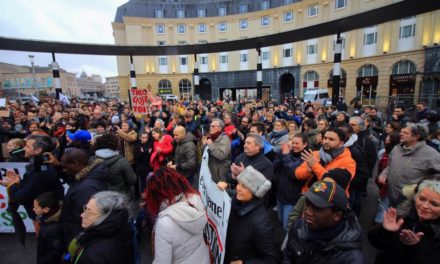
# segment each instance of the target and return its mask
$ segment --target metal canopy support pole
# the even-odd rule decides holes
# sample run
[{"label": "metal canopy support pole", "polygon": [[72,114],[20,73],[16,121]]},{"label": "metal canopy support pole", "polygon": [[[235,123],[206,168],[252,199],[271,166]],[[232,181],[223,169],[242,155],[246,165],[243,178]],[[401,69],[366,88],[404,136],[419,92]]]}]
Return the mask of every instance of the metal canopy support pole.
[{"label": "metal canopy support pole", "polygon": [[56,53],[52,52],[52,59],[53,61],[51,67],[52,65],[52,70],[54,82],[54,84],[56,95],[56,99],[59,100],[60,100],[60,93],[62,93],[62,90],[60,78],[59,66],[55,58],[55,54]]},{"label": "metal canopy support pole", "polygon": [[194,54],[194,61],[195,59],[194,66],[194,94],[197,90],[199,93],[199,97],[201,93],[201,91],[199,89],[199,74],[197,58],[197,54]]},{"label": "metal canopy support pole", "polygon": [[130,80],[131,88],[133,89],[137,89],[136,76],[135,69],[133,61],[133,57],[130,53]]},{"label": "metal canopy support pole", "polygon": [[260,100],[262,99],[262,64],[261,53],[261,49],[259,48],[257,48],[258,55],[257,60],[257,73],[256,77],[257,85],[257,99]]},{"label": "metal canopy support pole", "polygon": [[340,32],[338,32],[334,51],[334,62],[333,69],[332,90],[332,105],[336,105],[337,104],[339,100],[340,87],[340,83],[341,65],[340,67],[341,60],[342,44],[342,40],[340,36]]}]

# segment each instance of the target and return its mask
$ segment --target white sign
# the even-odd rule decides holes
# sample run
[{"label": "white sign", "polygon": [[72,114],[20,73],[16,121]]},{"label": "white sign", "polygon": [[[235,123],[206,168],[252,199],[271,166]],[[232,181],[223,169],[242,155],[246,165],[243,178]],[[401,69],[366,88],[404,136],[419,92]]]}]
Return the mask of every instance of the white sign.
[{"label": "white sign", "polygon": [[0,107],[6,107],[6,98],[0,98]]},{"label": "white sign", "polygon": [[210,171],[208,165],[209,156],[207,150],[208,147],[204,150],[200,172],[199,189],[202,199],[207,211],[208,223],[204,231],[205,237],[207,238],[215,264],[222,264],[225,256],[227,228],[231,206],[231,199],[226,191],[222,191],[218,188],[216,183],[212,180]]},{"label": "white sign", "polygon": [[[0,186],[0,233],[15,232],[12,223],[12,218],[9,212],[6,211],[8,204],[8,197],[6,187]],[[18,163],[0,162],[0,173],[2,177],[5,177],[7,171],[15,171],[22,179],[26,170],[25,166],[29,163]],[[34,227],[32,221],[28,216],[23,206],[19,206],[18,212],[22,218],[26,227],[26,232],[35,232]]]}]

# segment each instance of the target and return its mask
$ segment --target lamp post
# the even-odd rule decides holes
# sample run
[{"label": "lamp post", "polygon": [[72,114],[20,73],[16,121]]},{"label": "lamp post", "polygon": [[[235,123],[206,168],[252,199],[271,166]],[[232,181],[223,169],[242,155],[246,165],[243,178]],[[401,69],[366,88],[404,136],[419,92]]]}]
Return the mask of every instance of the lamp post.
[{"label": "lamp post", "polygon": [[[32,88],[36,89],[35,90],[36,92],[37,88],[35,86],[35,74],[34,59],[34,55],[28,55],[28,57],[29,57],[32,68]],[[29,95],[33,94],[32,93],[31,91]]]}]

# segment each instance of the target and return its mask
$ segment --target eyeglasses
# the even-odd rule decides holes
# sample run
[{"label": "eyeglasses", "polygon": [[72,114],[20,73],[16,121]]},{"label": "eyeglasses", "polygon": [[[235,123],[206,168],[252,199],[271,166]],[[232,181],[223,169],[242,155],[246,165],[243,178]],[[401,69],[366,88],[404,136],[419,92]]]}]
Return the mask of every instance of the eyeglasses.
[{"label": "eyeglasses", "polygon": [[221,127],[218,125],[210,125],[210,127]]},{"label": "eyeglasses", "polygon": [[87,208],[87,205],[84,205],[83,208],[84,217],[89,218],[89,217],[94,215],[98,215],[98,213],[94,213],[89,211],[91,210]]}]

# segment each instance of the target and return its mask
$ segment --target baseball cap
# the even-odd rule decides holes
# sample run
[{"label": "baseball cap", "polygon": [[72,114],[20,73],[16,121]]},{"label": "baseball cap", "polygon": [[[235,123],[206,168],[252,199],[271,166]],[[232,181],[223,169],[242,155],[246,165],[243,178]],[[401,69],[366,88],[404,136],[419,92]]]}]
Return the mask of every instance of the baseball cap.
[{"label": "baseball cap", "polygon": [[346,210],[348,205],[348,200],[345,193],[344,189],[338,185],[335,181],[330,179],[326,180],[316,181],[304,195],[313,205],[317,207],[322,208],[336,207],[343,210]]}]

